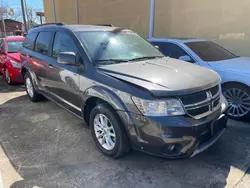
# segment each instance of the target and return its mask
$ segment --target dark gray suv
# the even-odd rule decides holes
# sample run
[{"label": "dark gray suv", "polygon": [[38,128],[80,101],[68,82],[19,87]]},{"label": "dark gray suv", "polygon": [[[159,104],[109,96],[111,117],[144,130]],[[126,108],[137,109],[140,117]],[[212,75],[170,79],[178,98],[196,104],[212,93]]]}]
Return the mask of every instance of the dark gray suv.
[{"label": "dark gray suv", "polygon": [[208,69],[185,63],[181,61],[165,57],[153,46],[134,32],[122,28],[99,26],[73,26],[61,24],[51,24],[39,26],[29,31],[21,50],[22,74],[24,78],[28,96],[32,102],[40,101],[44,96],[50,99],[85,121],[89,127],[97,147],[106,155],[116,158],[123,155],[132,148],[156,155],[170,158],[191,157],[201,152],[213,144],[225,131],[227,119],[224,113],[227,107],[226,101],[221,93],[220,84],[221,79],[218,74]]}]

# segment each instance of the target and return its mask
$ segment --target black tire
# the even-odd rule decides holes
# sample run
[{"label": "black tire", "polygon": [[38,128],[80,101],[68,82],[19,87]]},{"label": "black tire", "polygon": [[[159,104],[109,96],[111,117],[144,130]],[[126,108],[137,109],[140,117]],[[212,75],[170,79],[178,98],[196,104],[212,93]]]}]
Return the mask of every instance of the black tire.
[{"label": "black tire", "polygon": [[230,103],[228,94],[226,94],[230,89],[232,90],[234,88],[240,90],[241,90],[246,93],[249,97],[250,100],[250,88],[248,86],[238,83],[228,83],[230,84],[226,84],[222,87],[223,93],[223,94],[228,101],[229,103],[228,111],[227,116],[232,119],[243,121],[245,121],[250,120],[250,107],[248,111],[249,112],[247,112],[243,115],[237,117],[236,115],[232,115],[230,108]]},{"label": "black tire", "polygon": [[[7,68],[5,66],[4,73],[4,78],[6,82],[8,85],[12,85],[13,83],[9,74],[9,72]],[[9,75],[7,79],[7,74]],[[6,71],[7,69],[7,72]]]},{"label": "black tire", "polygon": [[[29,99],[33,102],[38,102],[44,99],[44,97],[36,91],[35,87],[34,86],[32,78],[28,72],[26,72],[24,77],[24,81],[27,95],[28,95]],[[27,82],[28,78],[31,82],[32,89],[33,91],[33,95],[30,95],[27,88]]]},{"label": "black tire", "polygon": [[[98,105],[91,111],[90,116],[90,128],[93,139],[96,145],[101,152],[105,155],[113,158],[117,158],[125,155],[130,149],[130,144],[124,127],[116,112],[107,104],[103,103]],[[114,128],[116,139],[114,148],[111,150],[106,150],[99,142],[96,136],[94,128],[94,118],[99,114],[101,114],[106,116],[107,117]]]}]

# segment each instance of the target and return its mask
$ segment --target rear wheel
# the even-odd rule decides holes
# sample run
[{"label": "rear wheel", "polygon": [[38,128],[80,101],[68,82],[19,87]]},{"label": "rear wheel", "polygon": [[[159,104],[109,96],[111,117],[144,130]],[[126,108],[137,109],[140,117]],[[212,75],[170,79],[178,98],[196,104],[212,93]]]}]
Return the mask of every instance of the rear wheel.
[{"label": "rear wheel", "polygon": [[118,116],[114,110],[107,104],[99,104],[91,111],[90,116],[90,128],[92,136],[95,142],[95,143],[101,152],[106,155],[111,157],[116,158],[123,156],[125,153],[129,151],[130,147],[127,135],[126,134],[125,130]]},{"label": "rear wheel", "polygon": [[11,85],[13,82],[12,82],[8,68],[5,68],[5,72],[4,70],[5,74],[5,80],[7,84]]},{"label": "rear wheel", "polygon": [[41,101],[44,97],[37,92],[34,87],[32,78],[28,72],[25,75],[25,82],[26,92],[29,98],[32,102],[36,102]]},{"label": "rear wheel", "polygon": [[233,119],[240,120],[246,120],[250,118],[250,88],[247,86],[240,84],[228,84],[223,87],[223,94],[227,100],[229,105],[228,108],[228,116]]}]

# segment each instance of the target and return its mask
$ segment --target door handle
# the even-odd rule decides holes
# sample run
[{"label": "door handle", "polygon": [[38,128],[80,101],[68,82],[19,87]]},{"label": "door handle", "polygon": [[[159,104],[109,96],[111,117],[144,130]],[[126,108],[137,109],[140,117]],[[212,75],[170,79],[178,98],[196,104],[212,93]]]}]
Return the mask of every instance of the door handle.
[{"label": "door handle", "polygon": [[49,64],[49,68],[51,69],[54,68],[52,64]]}]

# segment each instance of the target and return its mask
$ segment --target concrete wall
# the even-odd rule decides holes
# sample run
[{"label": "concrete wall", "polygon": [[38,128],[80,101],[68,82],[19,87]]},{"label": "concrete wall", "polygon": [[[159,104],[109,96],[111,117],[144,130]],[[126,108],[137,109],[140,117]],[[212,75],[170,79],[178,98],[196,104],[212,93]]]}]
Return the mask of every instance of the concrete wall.
[{"label": "concrete wall", "polygon": [[[156,0],[155,15],[155,37],[196,37],[214,40],[220,44],[231,50],[238,55],[243,55],[250,56],[250,25],[247,20],[250,16],[250,0],[177,0]],[[111,23],[114,25],[129,28],[139,33],[144,37],[148,37],[149,17],[149,12],[150,0],[78,0],[79,4],[79,20],[80,24],[104,24]],[[55,0],[57,21],[62,21],[66,23],[72,24],[76,23],[75,8],[75,0]],[[48,23],[53,21],[51,0],[44,0],[45,15]]]}]

